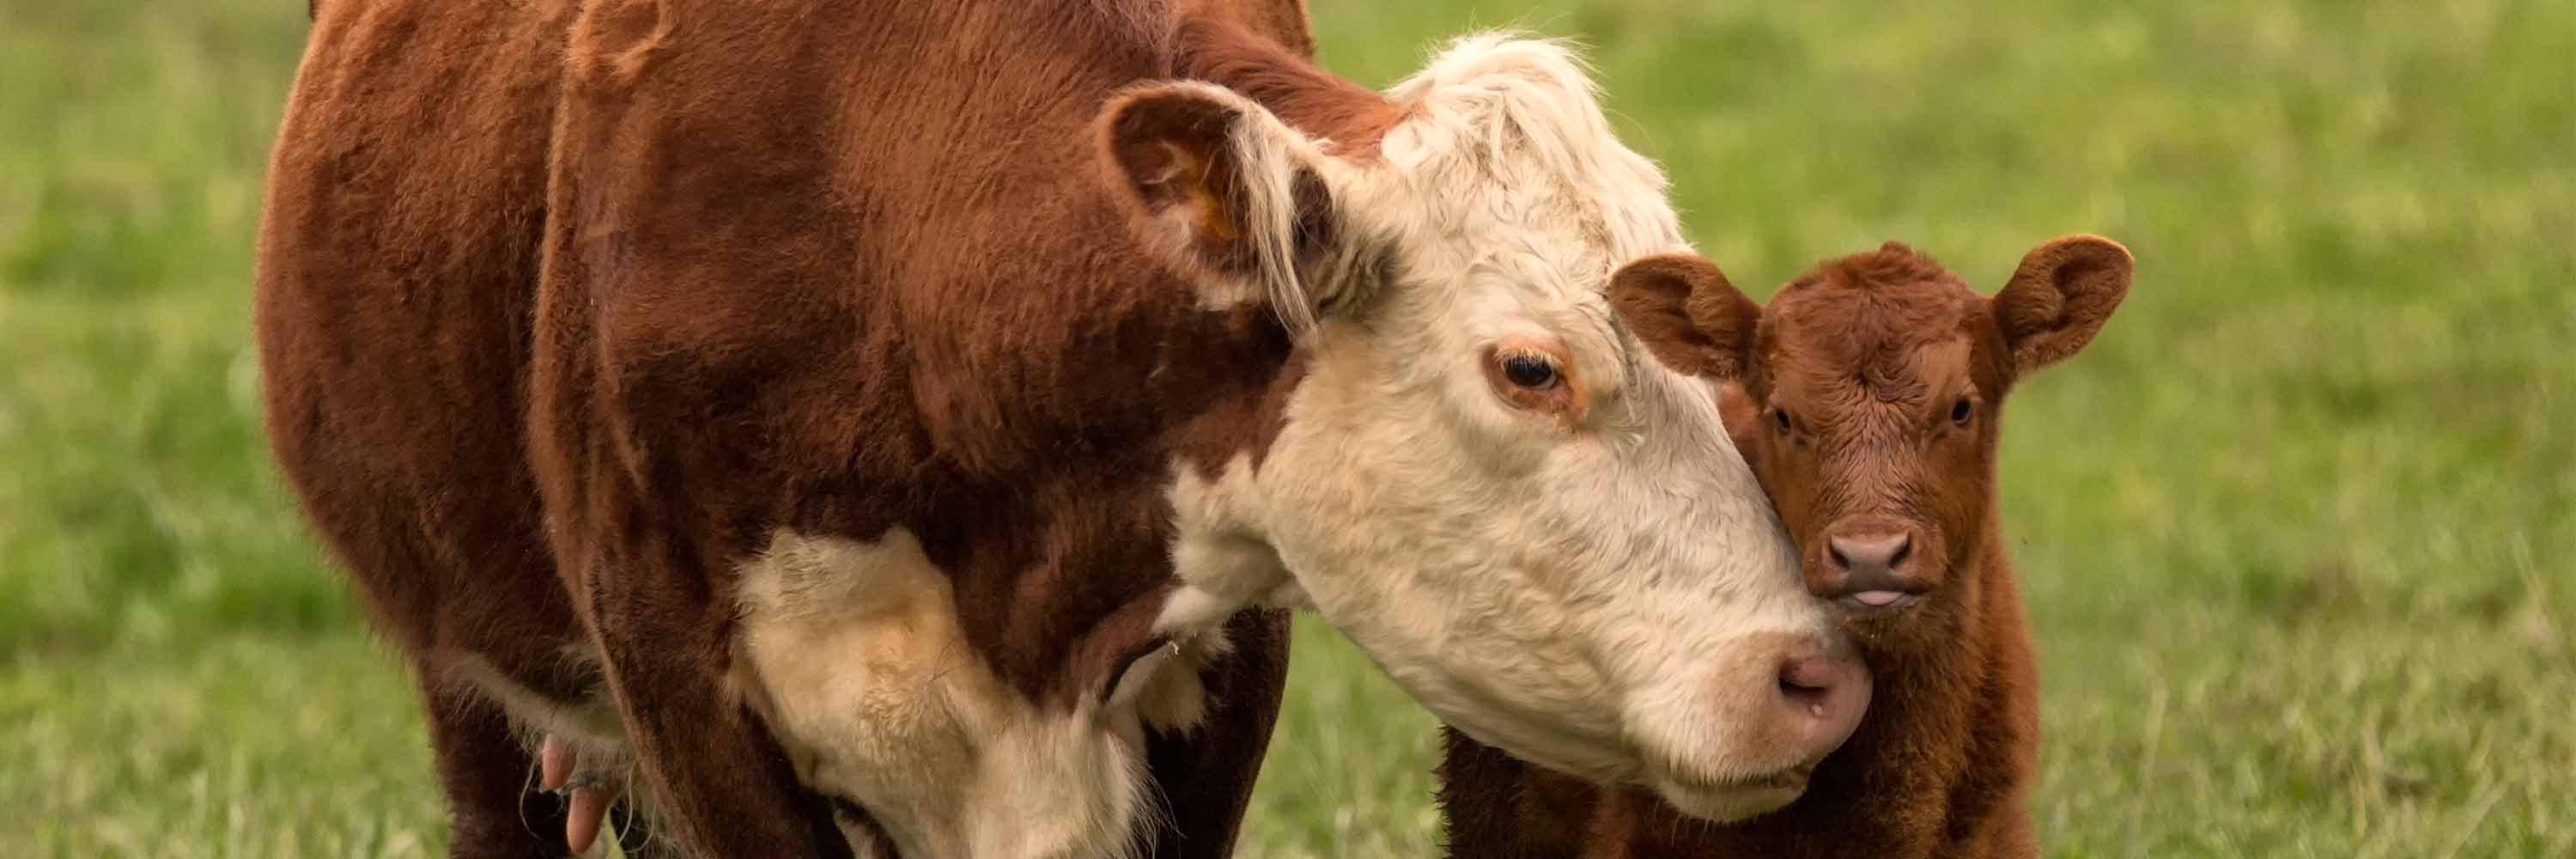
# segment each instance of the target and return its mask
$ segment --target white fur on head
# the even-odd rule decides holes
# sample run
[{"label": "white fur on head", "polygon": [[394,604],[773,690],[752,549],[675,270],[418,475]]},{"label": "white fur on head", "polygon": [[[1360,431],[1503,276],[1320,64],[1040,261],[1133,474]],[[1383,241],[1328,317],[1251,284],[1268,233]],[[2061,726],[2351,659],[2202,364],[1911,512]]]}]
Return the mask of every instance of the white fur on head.
[{"label": "white fur on head", "polygon": [[[1388,134],[1382,151],[1390,166],[1418,189],[1456,191],[1483,182],[1502,192],[1521,182],[1536,181],[1586,229],[1603,231],[1586,243],[1609,257],[1602,272],[1630,258],[1683,247],[1684,241],[1666,194],[1667,181],[1655,163],[1625,146],[1609,123],[1580,57],[1564,41],[1526,38],[1498,32],[1458,38],[1423,70],[1390,88],[1389,97],[1407,107],[1407,120]],[[1475,214],[1463,205],[1444,208],[1468,216]],[[1456,225],[1457,221],[1436,221],[1419,226]]]},{"label": "white fur on head", "polygon": [[[1322,315],[1309,339],[1312,359],[1261,466],[1241,458],[1213,476],[1182,469],[1171,494],[1181,526],[1174,557],[1187,586],[1167,609],[1167,620],[1210,616],[1250,598],[1309,601],[1431,711],[1471,735],[1553,769],[1705,797],[1805,761],[1746,739],[1777,704],[1777,668],[1792,646],[1822,650],[1840,635],[1799,583],[1796,557],[1759,487],[1723,432],[1712,390],[1657,363],[1615,319],[1606,294],[1613,269],[1632,258],[1686,248],[1660,170],[1617,140],[1575,55],[1557,43],[1487,35],[1461,40],[1390,93],[1405,111],[1376,154],[1324,173],[1343,230],[1384,244],[1367,299]],[[1533,414],[1498,397],[1487,363],[1505,341],[1561,345],[1566,375],[1583,384],[1586,408],[1578,418]]]}]

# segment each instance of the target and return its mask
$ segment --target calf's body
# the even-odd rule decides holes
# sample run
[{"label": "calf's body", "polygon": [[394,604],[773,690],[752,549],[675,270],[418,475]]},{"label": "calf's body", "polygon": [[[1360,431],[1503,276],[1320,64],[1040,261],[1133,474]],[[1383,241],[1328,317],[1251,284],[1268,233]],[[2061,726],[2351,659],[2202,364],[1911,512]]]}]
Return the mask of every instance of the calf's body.
[{"label": "calf's body", "polygon": [[2036,249],[1993,301],[1979,296],[1931,260],[1899,244],[1827,263],[1783,289],[1766,309],[1745,298],[1704,260],[1676,256],[1632,265],[1614,288],[1614,304],[1669,364],[1726,383],[1726,425],[1801,545],[1807,589],[1837,604],[1877,680],[1873,704],[1850,740],[1816,766],[1806,795],[1777,812],[1726,825],[1693,820],[1634,790],[1605,788],[1530,765],[1451,732],[1440,774],[1451,856],[1511,859],[1646,857],[2034,857],[2040,852],[2025,801],[2039,742],[2037,662],[1995,505],[1995,458],[2001,405],[2013,382],[2082,348],[2125,295],[2132,267],[2126,250],[2101,238],[2076,236]]}]

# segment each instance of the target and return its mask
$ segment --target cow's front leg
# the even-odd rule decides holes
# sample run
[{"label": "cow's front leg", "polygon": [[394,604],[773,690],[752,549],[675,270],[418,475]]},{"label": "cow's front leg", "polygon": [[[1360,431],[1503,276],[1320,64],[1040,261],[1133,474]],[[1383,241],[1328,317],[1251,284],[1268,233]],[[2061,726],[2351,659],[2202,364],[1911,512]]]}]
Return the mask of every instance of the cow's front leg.
[{"label": "cow's front leg", "polygon": [[[1155,832],[1155,859],[1220,859],[1231,855],[1271,735],[1284,691],[1289,650],[1290,616],[1284,609],[1255,609],[1237,613],[1223,628],[1230,650],[1200,670],[1205,713],[1195,725],[1161,728],[1149,721],[1149,764],[1164,801],[1168,824]],[[1189,670],[1177,665],[1164,670]]]},{"label": "cow's front leg", "polygon": [[659,819],[659,831],[674,839],[685,855],[705,857],[850,857],[849,848],[834,824],[826,800],[801,788],[784,753],[726,682],[731,660],[729,601],[710,595],[711,584],[692,556],[655,540],[616,540],[590,575],[582,608],[599,645],[607,677]]}]

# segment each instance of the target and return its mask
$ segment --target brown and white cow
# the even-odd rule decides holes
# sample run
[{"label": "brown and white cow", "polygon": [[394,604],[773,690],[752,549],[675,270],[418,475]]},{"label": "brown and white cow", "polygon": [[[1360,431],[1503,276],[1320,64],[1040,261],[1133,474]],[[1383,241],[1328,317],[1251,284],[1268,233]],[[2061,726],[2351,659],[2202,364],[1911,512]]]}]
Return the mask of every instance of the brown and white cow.
[{"label": "brown and white cow", "polygon": [[[1868,683],[1824,609],[1797,587],[1794,550],[1726,437],[1708,388],[1656,362],[1610,312],[1608,278],[1617,262],[1683,247],[1659,171],[1616,140],[1573,56],[1546,41],[1469,38],[1382,96],[1317,70],[1292,0],[1245,8],[1163,0],[719,3],[714,0],[325,0],[275,148],[260,249],[258,320],[272,445],[312,519],[420,675],[460,856],[551,855],[581,840],[629,761],[671,841],[702,855],[1225,855],[1275,715],[1285,656],[1283,607],[1309,607],[1357,641],[1412,696],[1471,735],[1543,764],[1719,815],[1778,806],[1857,719]],[[546,783],[611,781],[564,811],[521,808],[540,735]]]},{"label": "brown and white cow", "polygon": [[2031,251],[1999,294],[1987,300],[1932,260],[1896,243],[1824,264],[1781,290],[1766,308],[1747,299],[1704,259],[1679,255],[1641,261],[1622,271],[1612,295],[1620,314],[1666,364],[1727,383],[1726,424],[1802,548],[1807,589],[1838,604],[1877,681],[1874,700],[1858,731],[1815,770],[1806,794],[1783,810],[1728,826],[1690,819],[1641,792],[1599,789],[1451,734],[1441,773],[1452,855],[1501,859],[1653,857],[2032,857],[2039,853],[2023,795],[2036,758],[2039,725],[2034,652],[1996,511],[1996,457],[2003,401],[2014,383],[2084,347],[2122,301],[2131,281],[2131,255],[2109,239],[2076,235]]}]

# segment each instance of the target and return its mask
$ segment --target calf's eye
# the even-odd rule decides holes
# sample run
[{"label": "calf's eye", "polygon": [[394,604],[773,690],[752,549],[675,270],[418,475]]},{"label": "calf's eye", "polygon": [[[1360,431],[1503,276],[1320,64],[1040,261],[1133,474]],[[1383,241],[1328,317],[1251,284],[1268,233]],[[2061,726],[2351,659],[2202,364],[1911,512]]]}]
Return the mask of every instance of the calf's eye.
[{"label": "calf's eye", "polygon": [[1526,389],[1541,390],[1554,386],[1560,378],[1557,369],[1549,359],[1537,355],[1515,354],[1504,357],[1502,364],[1503,375],[1511,384]]},{"label": "calf's eye", "polygon": [[1951,410],[1950,419],[1956,424],[1965,426],[1973,416],[1974,408],[1970,400],[1962,398],[1956,402]]},{"label": "calf's eye", "polygon": [[1774,408],[1772,412],[1776,429],[1780,432],[1785,434],[1791,431],[1793,427],[1791,418],[1784,409]]}]

